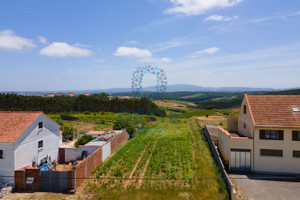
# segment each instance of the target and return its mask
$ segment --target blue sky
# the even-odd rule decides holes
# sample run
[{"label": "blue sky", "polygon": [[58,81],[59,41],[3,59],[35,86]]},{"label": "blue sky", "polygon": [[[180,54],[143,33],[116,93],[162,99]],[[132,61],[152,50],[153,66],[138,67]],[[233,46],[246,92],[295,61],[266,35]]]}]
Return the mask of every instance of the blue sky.
[{"label": "blue sky", "polygon": [[[182,83],[210,87],[250,87],[289,88],[300,87],[299,77],[300,69],[300,1],[290,0],[173,0],[128,0],[124,1],[116,0],[103,1],[95,0],[62,1],[48,0],[9,0],[0,2],[0,91],[65,90],[100,89],[123,87],[131,87],[131,76],[136,68],[150,65],[159,67],[165,70],[168,78],[168,84],[178,84]],[[143,86],[156,85],[156,78],[152,75],[146,75],[143,81]]]}]

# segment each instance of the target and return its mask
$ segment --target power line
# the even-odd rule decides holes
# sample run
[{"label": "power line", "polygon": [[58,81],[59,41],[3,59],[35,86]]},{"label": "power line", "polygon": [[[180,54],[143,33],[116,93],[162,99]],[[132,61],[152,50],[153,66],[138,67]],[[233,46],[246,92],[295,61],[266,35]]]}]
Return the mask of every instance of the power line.
[{"label": "power line", "polygon": [[[36,177],[34,178],[41,179],[47,179],[51,178],[52,179],[78,179],[97,180],[143,180],[158,181],[156,180],[165,181],[171,181],[190,180],[216,180],[227,179],[222,177],[221,178],[209,177],[205,177],[185,178],[177,178],[173,179],[163,178],[131,178],[111,177],[98,177],[91,178],[87,177],[83,178],[77,178],[71,177],[73,178],[56,177],[49,176],[45,177]],[[268,177],[263,176],[259,177],[254,177],[250,178],[246,177],[233,177],[229,179],[257,179],[261,180],[272,179],[278,179],[285,180],[283,179],[289,180],[293,179],[294,180],[300,181],[300,177],[299,176],[295,177],[286,177],[270,176]],[[16,176],[0,176],[0,177],[5,178],[24,178],[24,176],[20,176],[14,177]]]}]

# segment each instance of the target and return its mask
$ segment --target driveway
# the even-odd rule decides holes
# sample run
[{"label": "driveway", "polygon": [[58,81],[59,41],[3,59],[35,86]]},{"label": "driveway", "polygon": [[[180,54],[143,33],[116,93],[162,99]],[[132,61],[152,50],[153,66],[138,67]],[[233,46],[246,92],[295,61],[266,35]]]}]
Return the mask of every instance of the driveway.
[{"label": "driveway", "polygon": [[229,174],[230,178],[235,186],[239,195],[237,199],[258,200],[300,200],[300,178],[283,176],[264,175],[242,174]]}]

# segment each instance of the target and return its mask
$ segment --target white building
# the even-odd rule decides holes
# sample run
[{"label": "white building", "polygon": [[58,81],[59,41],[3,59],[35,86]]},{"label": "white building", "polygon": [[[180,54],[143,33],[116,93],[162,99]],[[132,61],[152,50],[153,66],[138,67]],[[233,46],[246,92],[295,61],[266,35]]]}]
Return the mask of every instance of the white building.
[{"label": "white building", "polygon": [[14,170],[22,168],[26,166],[37,166],[43,158],[48,158],[49,161],[58,160],[59,147],[62,141],[61,135],[59,131],[60,126],[48,117],[43,112],[0,112],[0,181],[13,183]]},{"label": "white building", "polygon": [[218,148],[225,162],[228,162],[230,171],[249,171],[269,173],[300,174],[300,95],[247,95],[247,92],[244,97],[238,117],[230,115],[227,120],[227,130],[220,128],[218,139]]}]

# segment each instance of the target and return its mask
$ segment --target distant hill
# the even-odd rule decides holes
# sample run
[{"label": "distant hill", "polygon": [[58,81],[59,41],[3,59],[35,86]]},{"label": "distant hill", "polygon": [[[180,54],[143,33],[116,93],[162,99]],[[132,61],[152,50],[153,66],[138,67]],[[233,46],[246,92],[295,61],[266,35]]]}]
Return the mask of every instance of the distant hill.
[{"label": "distant hill", "polygon": [[[258,88],[240,87],[205,87],[193,85],[185,84],[173,84],[167,86],[167,92],[177,92],[181,91],[194,92],[192,91],[201,92],[240,92],[249,91],[247,92],[256,91],[277,91],[276,89],[270,88]],[[157,87],[153,86],[149,86],[151,87],[146,87],[145,86],[144,91],[155,91]]]},{"label": "distant hill", "polygon": [[[261,88],[239,87],[204,87],[195,85],[185,84],[172,84],[167,86],[167,88],[166,92],[227,92],[231,93],[236,92],[272,92],[279,91],[279,89],[267,88]],[[18,94],[20,93],[29,95],[44,94],[66,94],[70,93],[77,94],[84,94],[89,93],[87,94],[99,93],[104,92],[109,94],[122,93],[129,93],[132,91],[131,88],[111,88],[110,89],[106,89],[84,90],[75,90],[53,91],[18,91],[13,91],[15,92],[7,91],[0,91],[0,93],[14,93]],[[142,89],[146,92],[155,92],[156,90],[156,86],[149,86]]]},{"label": "distant hill", "polygon": [[300,89],[291,89],[293,90],[289,90],[277,91],[265,93],[268,95],[300,95]]}]

